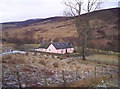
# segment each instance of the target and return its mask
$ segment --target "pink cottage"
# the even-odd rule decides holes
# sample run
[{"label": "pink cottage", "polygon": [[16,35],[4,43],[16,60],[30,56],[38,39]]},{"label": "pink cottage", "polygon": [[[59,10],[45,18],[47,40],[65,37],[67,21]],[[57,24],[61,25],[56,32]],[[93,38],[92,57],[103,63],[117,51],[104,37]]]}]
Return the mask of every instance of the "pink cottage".
[{"label": "pink cottage", "polygon": [[41,46],[41,47],[35,50],[38,51],[45,52],[54,53],[58,53],[62,54],[69,53],[73,53],[74,51],[74,49],[71,43],[53,43],[49,44],[45,45],[46,44],[42,45]]}]

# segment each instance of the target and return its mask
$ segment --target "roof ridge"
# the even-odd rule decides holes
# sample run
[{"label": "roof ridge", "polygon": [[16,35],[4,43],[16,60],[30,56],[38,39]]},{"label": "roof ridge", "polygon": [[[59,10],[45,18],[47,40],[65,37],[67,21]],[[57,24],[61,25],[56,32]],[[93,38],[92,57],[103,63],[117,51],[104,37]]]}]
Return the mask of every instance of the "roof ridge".
[{"label": "roof ridge", "polygon": [[52,43],[53,46],[57,49],[62,49],[69,48],[73,48],[72,44],[68,42],[55,42],[57,43]]}]

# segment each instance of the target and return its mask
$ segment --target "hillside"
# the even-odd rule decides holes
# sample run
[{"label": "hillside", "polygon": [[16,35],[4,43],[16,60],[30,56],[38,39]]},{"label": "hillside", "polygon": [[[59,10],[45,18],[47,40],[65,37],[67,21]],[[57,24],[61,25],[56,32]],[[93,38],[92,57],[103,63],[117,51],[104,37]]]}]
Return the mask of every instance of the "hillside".
[{"label": "hillside", "polygon": [[[26,43],[39,43],[43,41],[50,41],[53,39],[54,42],[69,41],[73,43],[73,44],[77,46],[77,32],[73,23],[74,19],[73,18],[63,17],[51,17],[53,18],[39,19],[33,19],[20,22],[16,22],[2,23],[3,27],[3,38],[2,36],[3,42],[14,43],[19,43],[17,44]],[[90,41],[89,47],[93,48],[109,50],[116,51],[118,51],[118,13],[120,9],[118,8],[113,8],[111,9],[101,10],[93,12],[91,12],[89,17],[90,17],[91,26],[94,25],[95,27],[93,30],[93,37]],[[83,14],[82,16],[81,14],[81,21],[83,25],[84,23],[84,21],[87,20],[87,14]]]}]

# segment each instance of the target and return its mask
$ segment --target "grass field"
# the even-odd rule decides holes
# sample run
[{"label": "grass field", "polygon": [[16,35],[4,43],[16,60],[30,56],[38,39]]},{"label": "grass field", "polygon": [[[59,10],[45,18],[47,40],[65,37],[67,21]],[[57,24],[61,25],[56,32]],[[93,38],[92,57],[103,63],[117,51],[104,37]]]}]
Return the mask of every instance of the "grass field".
[{"label": "grass field", "polygon": [[[88,53],[88,55],[86,55],[86,59],[92,61],[94,61],[102,63],[109,64],[118,65],[118,61],[119,63],[118,59],[118,55],[120,55],[120,53],[118,52],[108,51],[96,49],[87,48],[86,50]],[[77,52],[78,53],[73,53],[69,55],[73,56],[77,56],[81,55],[81,54]]]},{"label": "grass field", "polygon": [[118,56],[116,55],[112,55],[98,54],[92,54],[94,55],[87,56],[87,59],[92,61],[96,61],[102,63],[109,64],[118,65]]}]

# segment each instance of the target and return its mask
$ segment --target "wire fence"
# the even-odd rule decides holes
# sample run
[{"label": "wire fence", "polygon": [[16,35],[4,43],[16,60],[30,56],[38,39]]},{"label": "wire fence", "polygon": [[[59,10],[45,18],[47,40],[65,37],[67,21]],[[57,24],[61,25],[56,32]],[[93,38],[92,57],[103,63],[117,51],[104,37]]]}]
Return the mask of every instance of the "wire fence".
[{"label": "wire fence", "polygon": [[[79,80],[84,80],[90,77],[107,76],[109,76],[109,78],[112,78],[113,75],[118,73],[118,71],[113,69],[109,69],[106,67],[99,67],[95,66],[93,70],[80,70],[68,71],[64,70],[60,71],[50,71],[49,69],[47,70],[40,68],[42,69],[36,69],[32,70],[32,68],[30,69],[26,69],[26,71],[20,70],[19,69],[15,71],[13,71],[12,70],[13,69],[3,71],[3,79],[2,84],[3,82],[3,87],[18,87],[19,89],[26,87],[36,87],[49,86],[53,84],[59,84],[57,85],[63,84],[61,85],[66,86],[67,83],[69,83]],[[9,73],[8,73],[10,70],[13,72]]]}]

